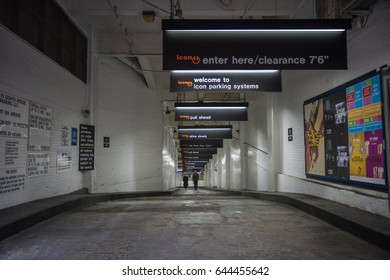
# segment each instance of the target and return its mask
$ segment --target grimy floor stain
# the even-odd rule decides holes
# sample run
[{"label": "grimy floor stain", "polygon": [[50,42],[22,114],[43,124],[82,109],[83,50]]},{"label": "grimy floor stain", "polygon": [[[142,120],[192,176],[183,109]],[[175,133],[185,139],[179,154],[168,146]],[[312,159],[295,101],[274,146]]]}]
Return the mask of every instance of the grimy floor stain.
[{"label": "grimy floor stain", "polygon": [[110,201],[72,210],[50,219],[0,242],[0,259],[28,259],[61,260],[67,259],[88,260],[163,259],[172,260],[255,259],[296,259],[300,260],[323,259],[390,259],[390,253],[359,239],[299,210],[283,204],[246,197],[228,195],[208,190],[183,189],[170,196],[139,198]]}]

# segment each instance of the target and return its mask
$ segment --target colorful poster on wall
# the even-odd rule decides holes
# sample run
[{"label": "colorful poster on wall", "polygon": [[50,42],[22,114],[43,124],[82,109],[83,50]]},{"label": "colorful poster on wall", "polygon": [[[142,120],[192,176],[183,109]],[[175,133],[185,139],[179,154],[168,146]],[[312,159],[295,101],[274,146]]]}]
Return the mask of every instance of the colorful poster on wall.
[{"label": "colorful poster on wall", "polygon": [[306,173],[321,175],[325,175],[325,168],[324,145],[324,123],[323,104],[323,100],[318,100],[305,106],[304,110],[305,112],[305,142],[307,143],[306,148]]},{"label": "colorful poster on wall", "polygon": [[28,149],[31,151],[46,151],[50,150],[51,121],[52,109],[44,105],[33,102],[30,102],[29,128],[29,140]]},{"label": "colorful poster on wall", "polygon": [[311,177],[317,177],[382,189],[386,189],[386,160],[384,144],[384,131],[382,111],[381,75],[376,72],[372,72],[337,88],[312,99],[305,101],[304,106],[305,128],[305,150],[306,176]]}]

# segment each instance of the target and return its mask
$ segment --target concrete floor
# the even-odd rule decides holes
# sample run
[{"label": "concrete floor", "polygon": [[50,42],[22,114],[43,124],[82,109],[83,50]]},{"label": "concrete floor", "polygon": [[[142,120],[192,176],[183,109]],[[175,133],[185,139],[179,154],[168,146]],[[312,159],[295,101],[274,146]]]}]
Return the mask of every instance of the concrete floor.
[{"label": "concrete floor", "polygon": [[182,189],[171,196],[151,197],[127,199],[103,202],[90,206],[72,210],[50,219],[0,242],[0,259],[113,259],[290,259],[390,259],[390,253],[359,239],[297,209],[278,203],[240,196],[233,196],[207,190]]}]

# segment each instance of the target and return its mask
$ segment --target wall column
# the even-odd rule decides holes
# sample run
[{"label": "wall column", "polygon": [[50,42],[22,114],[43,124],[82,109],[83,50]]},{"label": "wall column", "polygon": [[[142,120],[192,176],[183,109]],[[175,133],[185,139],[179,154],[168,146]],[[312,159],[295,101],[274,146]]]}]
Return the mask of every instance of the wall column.
[{"label": "wall column", "polygon": [[267,117],[268,121],[267,130],[268,139],[269,155],[269,174],[270,178],[269,183],[269,191],[274,192],[277,190],[277,176],[279,172],[280,168],[280,138],[281,134],[279,127],[279,118],[278,97],[278,93],[268,93],[267,104],[268,102],[267,111]]}]

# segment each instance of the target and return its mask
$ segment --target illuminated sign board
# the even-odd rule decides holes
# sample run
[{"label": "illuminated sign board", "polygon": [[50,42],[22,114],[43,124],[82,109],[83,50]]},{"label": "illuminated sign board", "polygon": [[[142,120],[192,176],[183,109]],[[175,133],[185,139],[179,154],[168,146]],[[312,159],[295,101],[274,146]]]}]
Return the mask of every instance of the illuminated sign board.
[{"label": "illuminated sign board", "polygon": [[189,167],[183,167],[183,171],[186,172],[192,172],[196,171],[199,172],[203,170],[203,167],[187,166]]},{"label": "illuminated sign board", "polygon": [[198,140],[219,139],[232,139],[232,125],[226,125],[224,126],[178,126],[178,140]]},{"label": "illuminated sign board", "polygon": [[180,148],[222,148],[223,146],[223,141],[222,139],[218,139],[216,140],[180,140]]},{"label": "illuminated sign board", "polygon": [[381,189],[387,189],[386,160],[384,129],[383,123],[381,77],[378,72],[374,71],[321,95],[304,102],[305,138],[305,172],[308,177],[315,177],[335,181],[344,182]]},{"label": "illuminated sign board", "polygon": [[274,69],[347,69],[347,54],[346,29],[351,29],[351,21],[346,19],[319,19],[311,20],[305,19],[281,20],[169,20],[162,19],[163,37],[163,70],[255,70]]},{"label": "illuminated sign board", "polygon": [[195,149],[189,149],[183,148],[182,147],[181,152],[183,156],[183,157],[187,155],[189,156],[200,155],[204,154],[205,155],[210,155],[217,154],[217,148],[213,148]]},{"label": "illuminated sign board", "polygon": [[203,160],[212,159],[213,157],[213,155],[211,154],[202,154],[192,155],[188,155],[184,154],[183,156],[182,154],[182,159],[185,160]]},{"label": "illuminated sign board", "polygon": [[175,103],[175,121],[247,121],[248,117],[247,108],[249,103]]},{"label": "illuminated sign board", "polygon": [[194,91],[215,92],[228,92],[263,91],[278,92],[282,91],[281,74],[279,70],[251,70],[247,71],[170,71],[170,92],[190,92]]},{"label": "illuminated sign board", "polygon": [[185,160],[183,161],[184,165],[190,166],[188,165],[197,166],[202,166],[206,165],[209,161],[187,161]]}]

